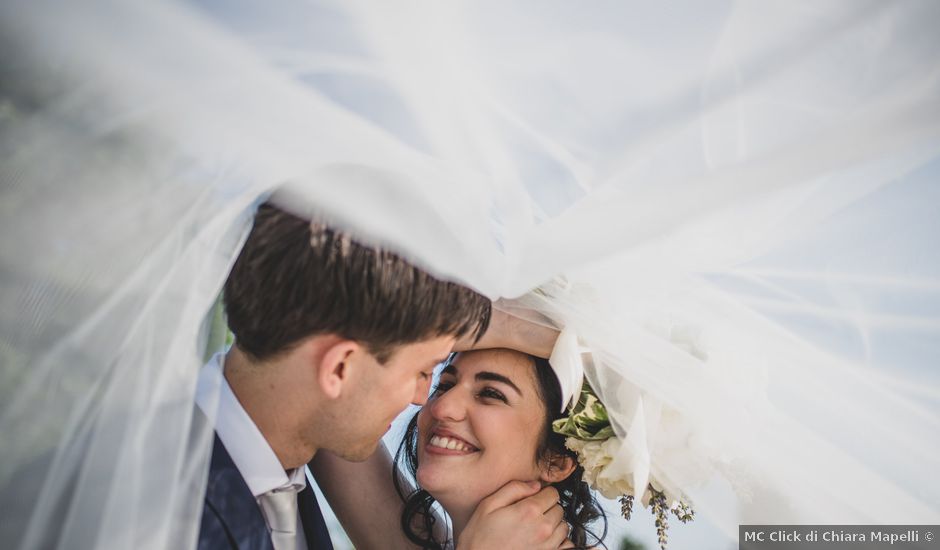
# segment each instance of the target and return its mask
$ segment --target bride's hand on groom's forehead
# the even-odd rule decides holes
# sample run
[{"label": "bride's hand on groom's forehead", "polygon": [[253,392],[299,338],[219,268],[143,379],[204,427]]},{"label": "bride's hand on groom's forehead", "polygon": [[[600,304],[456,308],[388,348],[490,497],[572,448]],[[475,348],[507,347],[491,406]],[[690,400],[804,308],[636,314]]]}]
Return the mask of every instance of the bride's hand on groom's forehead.
[{"label": "bride's hand on groom's forehead", "polygon": [[535,322],[493,307],[490,322],[487,330],[478,341],[474,341],[473,336],[466,336],[457,341],[453,349],[455,352],[479,349],[507,348],[523,352],[537,357],[548,358],[551,354],[553,348],[559,334],[559,330],[549,327],[550,323],[547,319],[542,322]]}]

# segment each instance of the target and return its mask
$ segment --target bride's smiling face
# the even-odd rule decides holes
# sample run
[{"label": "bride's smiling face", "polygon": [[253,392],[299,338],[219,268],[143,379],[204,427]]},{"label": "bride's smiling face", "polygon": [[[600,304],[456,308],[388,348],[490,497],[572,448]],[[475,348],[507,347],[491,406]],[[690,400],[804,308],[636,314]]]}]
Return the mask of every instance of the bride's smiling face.
[{"label": "bride's smiling face", "polygon": [[511,480],[539,480],[541,472],[536,457],[547,412],[538,389],[534,363],[527,355],[507,350],[485,350],[462,353],[442,371],[438,385],[418,416],[418,483],[447,508],[454,506],[473,506]]}]

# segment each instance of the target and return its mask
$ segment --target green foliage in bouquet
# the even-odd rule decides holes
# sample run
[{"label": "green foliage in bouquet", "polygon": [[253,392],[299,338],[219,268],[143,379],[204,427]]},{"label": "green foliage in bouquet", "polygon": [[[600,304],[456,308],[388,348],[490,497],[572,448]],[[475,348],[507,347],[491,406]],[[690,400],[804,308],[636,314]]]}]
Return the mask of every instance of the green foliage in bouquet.
[{"label": "green foliage in bouquet", "polygon": [[567,417],[554,421],[552,425],[554,431],[564,436],[586,441],[602,441],[614,436],[613,430],[610,423],[608,413],[604,404],[600,401],[587,381],[585,380],[577,403],[571,408]]},{"label": "green foliage in bouquet", "polygon": [[[562,435],[582,441],[605,441],[615,436],[611,425],[606,407],[598,398],[588,382],[584,381],[578,401],[569,411],[568,416],[552,422],[553,431]],[[681,500],[670,503],[665,493],[657,489],[650,483],[643,492],[634,495],[626,494],[620,497],[621,513],[626,520],[631,519],[635,498],[642,498],[643,494],[648,493],[650,510],[654,516],[660,550],[667,550],[668,540],[668,515],[671,511],[683,524],[694,519],[694,511],[689,504]],[[566,444],[573,449],[577,446],[580,464],[585,465],[583,453],[585,445],[572,445],[569,440]],[[592,468],[598,469],[596,459]],[[598,467],[603,468],[603,463]]]}]

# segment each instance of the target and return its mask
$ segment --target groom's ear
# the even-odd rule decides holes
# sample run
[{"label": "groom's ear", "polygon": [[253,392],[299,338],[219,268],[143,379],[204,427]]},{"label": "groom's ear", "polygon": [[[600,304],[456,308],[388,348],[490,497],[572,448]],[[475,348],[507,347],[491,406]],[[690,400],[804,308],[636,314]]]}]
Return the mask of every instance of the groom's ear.
[{"label": "groom's ear", "polygon": [[552,454],[550,457],[542,461],[541,466],[540,480],[547,483],[555,483],[564,480],[573,472],[576,467],[576,462],[572,457],[560,454]]},{"label": "groom's ear", "polygon": [[330,341],[320,357],[319,364],[314,367],[317,369],[316,376],[322,392],[329,398],[334,399],[339,397],[348,384],[350,376],[350,363],[361,349],[360,345],[354,341],[346,339],[336,339]]}]

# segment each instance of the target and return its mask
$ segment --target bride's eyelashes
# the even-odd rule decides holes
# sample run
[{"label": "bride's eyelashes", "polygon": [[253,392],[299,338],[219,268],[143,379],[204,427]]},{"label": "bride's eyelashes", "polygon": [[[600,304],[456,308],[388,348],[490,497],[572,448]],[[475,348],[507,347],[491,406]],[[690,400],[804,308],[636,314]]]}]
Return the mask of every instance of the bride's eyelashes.
[{"label": "bride's eyelashes", "polygon": [[501,401],[504,403],[508,404],[508,400],[503,393],[496,389],[491,387],[486,387],[478,393],[479,396],[488,399],[493,399]]}]

